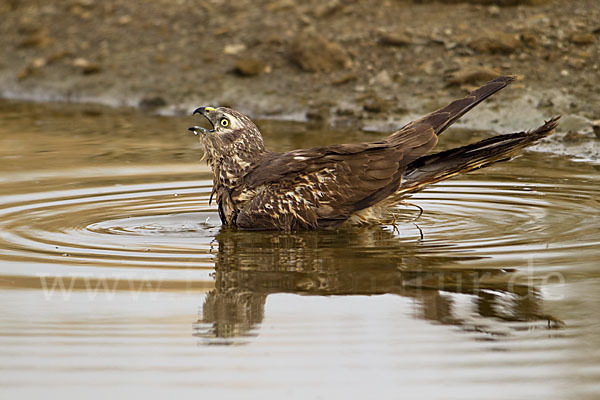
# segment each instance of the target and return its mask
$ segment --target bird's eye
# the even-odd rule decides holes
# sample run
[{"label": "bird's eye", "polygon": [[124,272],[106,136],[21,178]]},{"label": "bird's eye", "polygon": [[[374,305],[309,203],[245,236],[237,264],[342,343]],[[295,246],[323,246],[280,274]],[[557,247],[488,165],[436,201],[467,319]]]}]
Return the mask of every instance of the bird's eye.
[{"label": "bird's eye", "polygon": [[220,125],[224,127],[227,127],[229,124],[229,120],[225,118],[222,118],[220,121]]}]

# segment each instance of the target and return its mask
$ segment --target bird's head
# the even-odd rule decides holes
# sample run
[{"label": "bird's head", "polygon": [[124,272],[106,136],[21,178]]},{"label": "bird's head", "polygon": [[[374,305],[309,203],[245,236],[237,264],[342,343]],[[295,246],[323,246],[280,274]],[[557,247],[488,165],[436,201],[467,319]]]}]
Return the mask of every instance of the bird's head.
[{"label": "bird's head", "polygon": [[208,129],[197,126],[190,127],[188,129],[196,134],[206,135],[213,134],[224,136],[231,135],[239,135],[245,133],[245,132],[250,134],[258,132],[256,125],[246,116],[234,110],[228,108],[222,107],[215,108],[211,107],[200,107],[194,110],[193,114],[199,114],[205,117],[209,122],[212,129]]},{"label": "bird's head", "polygon": [[263,140],[259,130],[253,122],[246,116],[234,110],[224,107],[212,108],[214,107],[198,107],[192,114],[202,114],[209,122],[212,129],[195,126],[188,128],[191,131],[200,136],[202,142],[208,154],[208,159],[230,158],[235,157],[243,159],[251,159],[263,152],[264,148]]}]

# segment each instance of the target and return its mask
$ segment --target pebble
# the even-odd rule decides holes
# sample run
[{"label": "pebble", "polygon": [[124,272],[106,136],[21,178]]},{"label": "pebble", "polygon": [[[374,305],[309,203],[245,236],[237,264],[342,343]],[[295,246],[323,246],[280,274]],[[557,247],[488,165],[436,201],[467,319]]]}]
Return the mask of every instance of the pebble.
[{"label": "pebble", "polygon": [[46,64],[44,60],[40,58],[36,58],[28,65],[17,74],[17,79],[19,80],[23,80],[39,72],[40,69]]},{"label": "pebble", "polygon": [[535,32],[530,30],[523,30],[520,35],[520,39],[525,45],[529,47],[533,47],[537,44],[539,35]]},{"label": "pebble", "polygon": [[292,0],[275,0],[266,5],[266,10],[270,12],[272,12],[284,10],[294,9],[296,5],[294,1]]},{"label": "pebble", "polygon": [[520,39],[515,35],[502,32],[492,32],[485,36],[479,37],[469,43],[468,46],[479,53],[502,54],[510,54],[516,51],[520,47],[521,43]]},{"label": "pebble", "polygon": [[386,100],[376,95],[372,95],[365,100],[363,104],[363,109],[368,112],[375,113],[380,113],[385,111],[390,108],[390,103]]},{"label": "pebble", "polygon": [[35,58],[31,63],[31,67],[37,69],[41,68],[45,66],[47,62],[46,59],[42,58]]},{"label": "pebble", "polygon": [[446,76],[447,85],[478,84],[487,81],[499,76],[500,74],[499,72],[493,69],[486,67],[474,66],[476,67],[464,67]]},{"label": "pebble", "polygon": [[314,14],[318,19],[329,17],[333,15],[338,12],[342,8],[343,4],[340,0],[332,0],[324,2],[319,2],[317,6],[314,9]]},{"label": "pebble", "polygon": [[562,117],[560,123],[560,128],[562,131],[566,131],[579,132],[583,131],[590,126],[590,122],[587,118],[577,115],[573,114],[569,114]]},{"label": "pebble", "polygon": [[501,11],[499,6],[496,5],[492,5],[487,8],[487,11],[490,16],[499,16]]},{"label": "pebble", "polygon": [[583,143],[587,141],[587,137],[575,131],[570,130],[563,136],[562,137],[562,142],[570,144],[578,144]]},{"label": "pebble", "polygon": [[19,43],[19,47],[26,48],[32,47],[33,48],[42,48],[46,47],[52,43],[53,41],[49,36],[46,30],[42,29],[41,30],[33,31],[26,35],[26,37]]},{"label": "pebble", "polygon": [[593,44],[595,40],[595,38],[593,34],[589,33],[575,33],[570,36],[570,41],[575,44],[578,45],[584,45]]},{"label": "pebble", "polygon": [[243,57],[236,60],[234,67],[234,72],[239,75],[245,77],[250,77],[255,76],[267,71],[267,65],[260,60],[254,57]]},{"label": "pebble", "polygon": [[370,83],[375,84],[382,86],[387,86],[391,85],[393,81],[389,74],[386,70],[383,70],[376,74],[375,76]]},{"label": "pebble", "polygon": [[48,65],[49,64],[61,60],[71,55],[70,51],[64,50],[60,50],[49,55],[46,60]]},{"label": "pebble", "polygon": [[223,53],[227,55],[236,55],[246,50],[246,45],[242,44],[229,44],[224,46]]},{"label": "pebble", "polygon": [[73,61],[72,65],[77,68],[80,69],[83,74],[86,75],[94,74],[100,72],[101,70],[100,66],[96,63],[88,60],[84,58],[77,58]]},{"label": "pebble", "polygon": [[597,138],[600,139],[600,119],[596,119],[598,120],[592,121],[592,129]]},{"label": "pebble", "polygon": [[310,105],[305,115],[307,119],[310,123],[319,125],[327,123],[330,117],[331,112],[330,105],[326,104],[318,104],[316,105]]},{"label": "pebble", "polygon": [[594,120],[596,121],[592,121],[592,128],[594,133],[599,140],[600,138],[600,120]]},{"label": "pebble", "polygon": [[399,47],[408,45],[413,42],[411,38],[407,35],[402,33],[393,33],[381,32],[379,39],[379,43],[384,45],[395,46]]},{"label": "pebble", "polygon": [[291,61],[303,70],[309,72],[330,72],[336,70],[348,68],[352,67],[352,61],[341,46],[338,43],[330,41],[318,35],[310,34],[301,34],[292,41],[289,48],[289,56]]},{"label": "pebble", "polygon": [[332,81],[333,86],[334,85],[340,85],[354,81],[358,79],[358,77],[356,73],[352,72],[348,72],[343,74]]},{"label": "pebble", "polygon": [[138,105],[141,109],[148,110],[153,110],[167,105],[167,103],[162,97],[158,96],[153,96],[155,97],[146,97],[140,100],[138,104]]},{"label": "pebble", "polygon": [[124,15],[120,17],[119,16],[118,21],[117,19],[118,24],[123,25],[129,24],[132,20],[132,17],[128,15]]}]

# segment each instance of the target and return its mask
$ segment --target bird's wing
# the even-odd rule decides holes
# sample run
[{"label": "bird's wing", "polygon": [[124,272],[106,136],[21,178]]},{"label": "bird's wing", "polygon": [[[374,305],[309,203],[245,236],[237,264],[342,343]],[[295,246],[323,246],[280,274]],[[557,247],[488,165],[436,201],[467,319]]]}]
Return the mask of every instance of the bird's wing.
[{"label": "bird's wing", "polygon": [[440,134],[466,113],[483,101],[500,90],[504,88],[514,81],[516,77],[510,76],[501,76],[488,82],[479,88],[471,92],[463,98],[454,101],[444,107],[406,125],[402,129],[411,127],[417,124],[421,124],[430,125],[438,136]]},{"label": "bird's wing", "polygon": [[[415,125],[378,142],[338,145],[280,153],[271,153],[240,181],[239,190],[256,187],[256,195],[246,204],[237,217],[236,224],[244,229],[272,229],[323,228],[337,226],[343,222],[354,212],[368,207],[386,198],[397,190],[406,165],[427,153],[438,141],[432,126]],[[232,197],[236,196],[235,189]]]}]

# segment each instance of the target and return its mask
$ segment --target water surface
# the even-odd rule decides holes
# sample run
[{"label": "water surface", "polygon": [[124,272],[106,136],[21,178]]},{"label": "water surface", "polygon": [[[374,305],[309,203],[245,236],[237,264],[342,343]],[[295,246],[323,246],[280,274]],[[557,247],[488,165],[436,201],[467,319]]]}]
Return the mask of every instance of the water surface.
[{"label": "water surface", "polygon": [[[363,398],[367,396],[430,398],[596,398],[600,393],[600,274],[598,266],[600,243],[600,196],[598,166],[548,154],[530,152],[515,160],[433,186],[411,199],[415,206],[402,207],[396,226],[348,228],[335,232],[241,232],[221,227],[214,205],[209,205],[212,175],[202,163],[199,143],[185,128],[199,122],[190,117],[166,118],[90,106],[40,105],[1,102],[0,137],[0,392],[11,397],[139,395],[207,395],[276,398]],[[379,135],[357,131],[327,131],[301,124],[262,121],[266,144],[279,150],[325,144],[375,139]],[[446,132],[441,148],[480,139],[485,133],[458,131]]]}]

